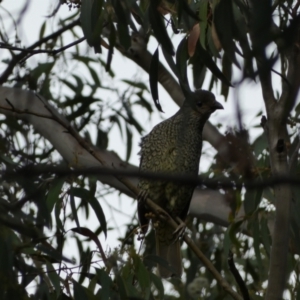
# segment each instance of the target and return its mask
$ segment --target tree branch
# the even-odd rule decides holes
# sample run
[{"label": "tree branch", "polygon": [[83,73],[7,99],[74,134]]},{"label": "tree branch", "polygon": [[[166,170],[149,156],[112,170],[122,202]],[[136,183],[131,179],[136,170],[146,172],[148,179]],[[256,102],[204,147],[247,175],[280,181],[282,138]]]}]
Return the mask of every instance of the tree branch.
[{"label": "tree branch", "polygon": [[38,47],[47,42],[58,37],[63,33],[68,30],[80,24],[80,20],[78,19],[53,33],[41,39],[27,48],[27,52],[25,51],[22,52],[17,55],[14,55],[10,61],[7,67],[4,71],[0,77],[0,84],[2,84],[6,82],[8,78],[11,74],[15,66],[28,55],[28,51],[33,50]]},{"label": "tree branch", "polygon": [[[267,124],[265,124],[269,147],[271,171],[273,176],[288,176],[289,170],[287,160],[287,155],[286,144],[290,142],[286,130],[286,125],[285,121],[286,117],[283,113],[282,101],[277,102],[274,97],[274,93],[272,85],[270,62],[266,56],[267,37],[264,41],[261,36],[250,26],[250,35],[257,64],[258,72],[264,101],[267,113]],[[276,215],[274,227],[274,231],[272,235],[272,243],[267,293],[266,300],[281,299],[282,297],[286,282],[287,257],[288,253],[290,216],[290,209],[292,192],[290,185],[279,185],[274,188],[275,196]],[[253,20],[252,26],[255,21],[255,12],[257,12],[260,6],[259,1],[252,1],[251,15]],[[284,80],[283,87],[287,84]],[[270,34],[267,29],[267,34]]]},{"label": "tree branch", "polygon": [[87,38],[83,37],[65,46],[58,49],[51,50],[43,49],[35,50],[27,48],[22,48],[9,45],[10,44],[2,43],[0,41],[0,48],[5,49],[13,50],[31,54],[33,55],[35,54],[46,53],[54,56],[55,55],[71,47],[80,43],[86,39]]}]

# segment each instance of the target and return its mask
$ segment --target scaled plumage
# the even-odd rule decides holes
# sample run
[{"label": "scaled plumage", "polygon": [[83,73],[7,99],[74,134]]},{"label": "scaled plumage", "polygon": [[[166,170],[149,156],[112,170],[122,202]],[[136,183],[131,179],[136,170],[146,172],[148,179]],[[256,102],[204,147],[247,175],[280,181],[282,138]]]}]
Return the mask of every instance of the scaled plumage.
[{"label": "scaled plumage", "polygon": [[[202,146],[202,130],[211,113],[218,109],[223,109],[222,105],[216,101],[214,95],[208,91],[200,90],[196,90],[189,98],[185,100],[183,105],[175,115],[155,126],[149,134],[142,138],[141,145],[141,153],[140,170],[145,171],[183,174],[192,175],[198,175],[199,165]],[[195,185],[182,185],[168,181],[140,179],[139,183],[139,187],[142,192],[146,193],[149,198],[169,213],[174,218],[178,217],[185,222]],[[174,229],[160,220],[156,229],[156,249],[157,255],[165,259],[169,264],[173,270],[173,272],[159,265],[158,266],[160,275],[165,278],[172,276],[176,276],[180,277],[182,272],[182,266],[179,240],[174,235]],[[146,234],[150,220],[144,215],[149,212],[143,201],[139,200],[138,205],[138,215],[142,230]]]}]

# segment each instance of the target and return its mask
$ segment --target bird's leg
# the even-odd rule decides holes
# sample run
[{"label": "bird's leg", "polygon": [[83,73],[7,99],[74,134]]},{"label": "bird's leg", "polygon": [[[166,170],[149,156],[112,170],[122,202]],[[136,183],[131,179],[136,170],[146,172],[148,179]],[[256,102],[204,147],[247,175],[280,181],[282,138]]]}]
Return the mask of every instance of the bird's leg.
[{"label": "bird's leg", "polygon": [[[139,202],[139,205],[146,205],[146,201],[148,197],[148,191],[141,191],[138,196],[137,198]],[[163,209],[157,208],[155,213],[159,216],[160,219],[167,219],[168,217],[168,215]],[[155,215],[151,212],[147,212],[149,213],[145,214],[145,217],[149,219],[154,219],[155,217]]]},{"label": "bird's leg", "polygon": [[183,237],[184,234],[186,229],[186,225],[185,222],[184,222],[178,217],[177,216],[175,220],[179,223],[179,224],[175,231],[174,230],[173,234],[176,238],[175,241],[182,237]]}]

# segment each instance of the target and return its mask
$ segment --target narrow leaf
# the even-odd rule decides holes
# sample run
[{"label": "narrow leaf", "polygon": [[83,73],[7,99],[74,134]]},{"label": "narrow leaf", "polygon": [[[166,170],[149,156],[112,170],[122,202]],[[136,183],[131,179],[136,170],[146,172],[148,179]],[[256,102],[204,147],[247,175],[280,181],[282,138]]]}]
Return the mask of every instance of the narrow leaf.
[{"label": "narrow leaf", "polygon": [[150,280],[149,273],[145,266],[141,260],[139,256],[135,256],[135,260],[134,265],[136,270],[137,278],[138,281],[142,290],[144,290],[148,288],[150,288]]},{"label": "narrow leaf", "polygon": [[158,11],[157,8],[159,1],[155,0],[151,0],[153,1],[150,1],[149,10],[149,20],[155,36],[158,41],[162,46],[170,55],[174,55],[174,52],[173,45],[168,34],[162,17]]},{"label": "narrow leaf", "polygon": [[129,159],[131,154],[132,148],[132,133],[129,127],[127,125],[126,127],[127,143],[126,158],[127,163]]},{"label": "narrow leaf", "polygon": [[101,293],[101,299],[109,299],[110,295],[110,291],[112,287],[112,281],[108,274],[103,269],[95,268],[96,270],[97,277],[100,283],[102,288]]},{"label": "narrow leaf", "polygon": [[111,21],[110,26],[109,44],[109,49],[107,58],[106,67],[106,72],[109,72],[113,54],[113,50],[115,45],[116,40],[116,36],[114,24]]},{"label": "narrow leaf", "polygon": [[93,295],[91,291],[90,291],[86,288],[73,279],[74,293],[74,299],[77,300],[95,300],[97,299],[96,296]]},{"label": "narrow leaf", "polygon": [[47,206],[49,213],[51,213],[56,202],[58,201],[61,190],[64,183],[65,179],[59,178],[60,179],[55,179],[52,183],[46,199]]},{"label": "narrow leaf", "polygon": [[[223,73],[227,79],[231,80],[232,72],[232,64],[228,57],[227,56],[226,52],[223,56],[222,65],[222,69]],[[224,97],[226,102],[228,96],[229,90],[229,86],[223,82],[222,81],[221,88],[221,93]]]},{"label": "narrow leaf", "polygon": [[126,5],[124,4],[126,3],[118,0],[113,0],[112,3],[116,14],[118,19],[118,23],[117,27],[120,44],[127,50],[131,45],[131,39],[129,34],[128,25],[130,17],[128,15],[128,9],[124,9],[122,4]]},{"label": "narrow leaf", "polygon": [[73,193],[73,188],[71,188],[70,193],[70,202],[72,213],[73,216],[77,227],[80,227],[79,221],[77,213],[77,210],[75,205],[75,201]]},{"label": "narrow leaf", "polygon": [[208,23],[207,25],[208,4],[208,1],[200,1],[199,4],[199,15],[200,23],[199,21],[200,33],[200,43],[203,48],[206,49],[206,41],[207,27]]},{"label": "narrow leaf", "polygon": [[226,84],[230,86],[232,86],[228,79],[225,76],[213,60],[209,53],[205,50],[202,48],[200,44],[199,43],[197,49],[199,56],[208,69],[219,79]]},{"label": "narrow leaf", "polygon": [[156,107],[160,112],[164,112],[163,111],[159,102],[158,87],[158,76],[159,56],[159,49],[157,48],[152,57],[150,65],[149,78],[150,84],[150,88],[153,100]]},{"label": "narrow leaf", "polygon": [[184,37],[178,46],[176,54],[176,64],[179,75],[179,81],[182,83],[187,83],[187,60],[189,59],[187,45],[187,39]]},{"label": "narrow leaf", "polygon": [[90,197],[89,199],[89,203],[92,207],[99,221],[104,234],[107,239],[107,225],[105,216],[101,206],[98,200],[94,197]]},{"label": "narrow leaf", "polygon": [[53,265],[48,261],[46,261],[47,273],[47,275],[55,288],[56,294],[59,295],[61,291],[60,284],[61,279],[60,278],[57,273],[53,267]]},{"label": "narrow leaf", "polygon": [[99,249],[103,249],[102,248],[101,244],[96,234],[89,229],[85,227],[78,227],[70,229],[72,231],[80,234],[84,236],[88,237],[95,242],[95,243]]},{"label": "narrow leaf", "polygon": [[83,32],[84,35],[87,40],[88,44],[90,40],[92,35],[92,29],[91,14],[92,10],[93,0],[83,0],[81,4],[81,10],[80,21]]},{"label": "narrow leaf", "polygon": [[[100,204],[96,198],[87,190],[83,188],[73,188],[73,195],[82,199],[88,202],[92,207],[101,225],[103,231],[105,235],[106,238],[107,236],[107,228],[106,219],[104,213]],[[76,226],[79,227],[81,226]]]},{"label": "narrow leaf", "polygon": [[186,12],[189,16],[198,21],[199,21],[199,18],[196,13],[192,10],[188,4],[189,3],[185,0],[178,0],[179,4],[178,6],[180,11],[181,9]]},{"label": "narrow leaf", "polygon": [[235,53],[236,48],[235,45],[233,31],[233,24],[234,20],[232,6],[232,0],[221,0],[216,6],[214,10],[214,22],[217,34],[224,49],[231,61],[239,68],[241,68],[236,58]]},{"label": "narrow leaf", "polygon": [[164,299],[164,288],[161,278],[156,275],[152,273],[150,273],[150,278],[153,283],[157,289],[158,291],[159,300],[160,299]]}]

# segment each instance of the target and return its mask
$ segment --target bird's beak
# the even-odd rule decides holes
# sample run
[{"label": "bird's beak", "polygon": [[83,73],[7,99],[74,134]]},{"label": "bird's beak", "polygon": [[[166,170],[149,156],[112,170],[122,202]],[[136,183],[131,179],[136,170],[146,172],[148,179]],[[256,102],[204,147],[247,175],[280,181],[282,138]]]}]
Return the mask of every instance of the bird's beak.
[{"label": "bird's beak", "polygon": [[216,101],[215,102],[213,106],[214,111],[215,110],[220,109],[224,109],[224,108],[221,103],[220,103]]}]

